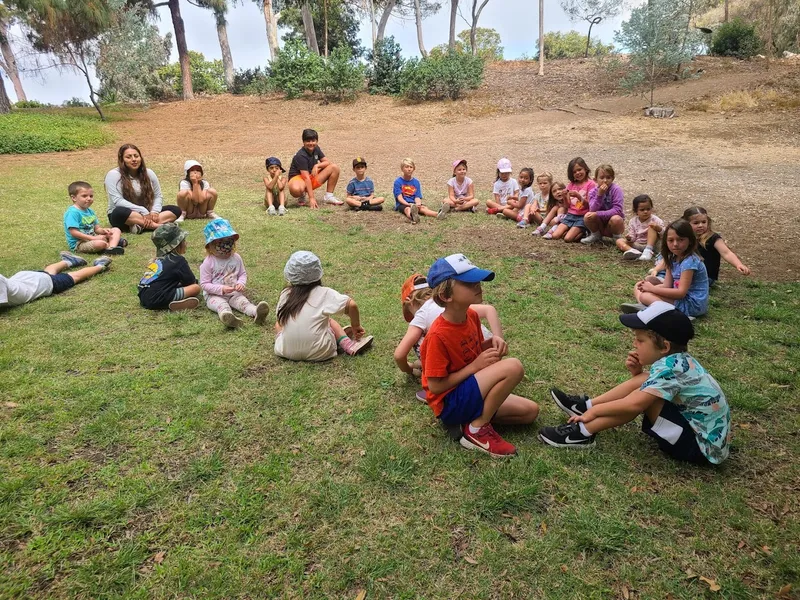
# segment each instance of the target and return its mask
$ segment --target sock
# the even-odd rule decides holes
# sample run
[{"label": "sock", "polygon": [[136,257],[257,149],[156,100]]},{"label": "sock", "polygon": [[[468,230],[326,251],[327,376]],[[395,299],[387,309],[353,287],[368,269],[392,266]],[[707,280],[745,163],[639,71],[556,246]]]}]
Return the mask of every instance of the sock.
[{"label": "sock", "polygon": [[647,244],[645,248],[645,251],[650,250],[652,253],[653,249],[652,245]]},{"label": "sock", "polygon": [[470,433],[473,434],[477,434],[480,429],[480,427],[477,428],[469,424],[468,427]]},{"label": "sock", "polygon": [[585,402],[587,410],[591,408],[592,406],[592,401],[591,399],[587,399]]},{"label": "sock", "polygon": [[343,340],[349,340],[348,336],[344,335],[337,339],[337,345],[341,346],[343,344]]},{"label": "sock", "polygon": [[584,423],[580,422],[578,425],[581,432],[584,436],[589,437],[593,434],[590,434],[586,428]]}]

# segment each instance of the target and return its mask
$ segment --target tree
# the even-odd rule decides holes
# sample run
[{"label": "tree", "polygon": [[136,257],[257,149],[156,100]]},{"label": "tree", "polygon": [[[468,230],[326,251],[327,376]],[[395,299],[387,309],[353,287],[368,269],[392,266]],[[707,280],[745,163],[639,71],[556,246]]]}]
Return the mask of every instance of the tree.
[{"label": "tree", "polygon": [[585,19],[589,24],[589,29],[587,35],[585,57],[588,57],[591,40],[591,33],[593,26],[599,24],[602,20],[616,16],[621,10],[623,6],[623,0],[561,0],[561,4],[562,8],[569,18],[571,22],[577,22]]},{"label": "tree", "polygon": [[654,104],[654,92],[657,81],[664,76],[672,76],[676,68],[683,63],[691,59],[701,44],[699,34],[685,26],[691,12],[691,3],[684,0],[648,0],[647,4],[632,10],[629,19],[622,23],[620,31],[615,35],[615,42],[629,50],[629,71],[621,82],[626,88],[633,89],[643,83],[649,88],[650,106]]},{"label": "tree", "polygon": [[428,54],[425,48],[423,39],[422,28],[422,17],[420,4],[420,0],[413,0],[414,4],[415,20],[417,35],[419,49],[420,53],[423,57],[427,57]]},{"label": "tree", "polygon": [[254,0],[255,3],[260,6],[264,15],[268,44],[270,51],[270,58],[272,61],[276,60],[280,48],[278,42],[277,29],[279,16],[275,12],[275,2],[272,0]]},{"label": "tree", "polygon": [[186,0],[192,5],[210,10],[214,13],[215,20],[224,70],[226,84],[229,89],[233,87],[235,71],[229,42],[227,32],[227,0]]},{"label": "tree", "polygon": [[483,0],[479,5],[477,0],[472,0],[470,17],[469,21],[461,15],[463,20],[465,21],[470,28],[469,33],[469,37],[471,52],[473,55],[477,55],[478,51],[477,42],[477,38],[478,20],[482,12],[489,0]]},{"label": "tree", "polygon": [[0,54],[3,56],[0,60],[0,68],[7,74],[13,85],[18,101],[26,101],[27,97],[23,88],[15,55],[11,46],[9,32],[12,21],[12,17],[11,12],[0,3]]},{"label": "tree", "polygon": [[[393,15],[401,19],[416,19],[416,13],[415,0],[376,0],[379,6],[382,10],[380,19],[377,28],[376,41],[384,39],[385,29],[391,16]],[[420,21],[436,13],[441,9],[441,3],[433,0],[419,0]]]},{"label": "tree", "polygon": [[[313,52],[321,55],[325,55],[325,9],[328,14],[328,28],[327,37],[329,54],[335,49],[341,46],[349,47],[353,56],[360,57],[364,50],[360,43],[359,32],[359,21],[352,4],[344,0],[327,0],[326,6],[319,2],[309,5],[312,28],[317,46],[308,48]],[[302,40],[308,45],[308,41],[302,16],[301,8],[287,4],[282,7],[279,25],[289,30],[282,37],[283,41]]]},{"label": "tree", "polygon": [[[152,9],[165,6],[169,8],[175,36],[175,40],[181,68],[182,88],[182,100],[189,100],[194,99],[190,61],[186,40],[184,23],[180,11],[179,0],[168,0],[150,5]],[[141,0],[144,2],[149,2],[152,0]]]},{"label": "tree", "polygon": [[450,0],[450,11],[449,32],[448,47],[451,51],[455,50],[456,44],[456,16],[457,18],[459,0]]},{"label": "tree", "polygon": [[544,75],[544,61],[545,55],[543,51],[541,51],[544,47],[544,0],[539,0],[539,34],[538,39],[540,51],[539,56],[539,68],[538,75],[540,76]]},{"label": "tree", "polygon": [[469,44],[473,55],[479,56],[488,62],[498,61],[503,60],[503,48],[500,35],[495,29],[478,27],[473,30],[464,30],[458,34],[458,41],[465,46]]}]

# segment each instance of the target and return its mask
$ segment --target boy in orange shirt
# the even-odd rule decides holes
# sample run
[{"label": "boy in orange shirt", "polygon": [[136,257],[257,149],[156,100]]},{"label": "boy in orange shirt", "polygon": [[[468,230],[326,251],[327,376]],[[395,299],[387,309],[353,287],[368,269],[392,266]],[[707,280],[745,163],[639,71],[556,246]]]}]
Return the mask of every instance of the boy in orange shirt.
[{"label": "boy in orange shirt", "polygon": [[510,393],[525,375],[520,360],[512,358],[501,360],[507,353],[507,345],[502,339],[495,337],[489,340],[484,340],[478,315],[469,305],[482,303],[481,282],[494,280],[494,272],[478,268],[462,254],[455,254],[436,261],[429,270],[427,280],[431,288],[434,301],[445,309],[430,328],[421,348],[422,380],[429,406],[444,425],[462,425],[461,445],[468,449],[480,450],[494,457],[502,458],[516,455],[516,448],[501,438],[490,422],[505,424],[530,424],[537,418],[539,409],[535,402]]}]

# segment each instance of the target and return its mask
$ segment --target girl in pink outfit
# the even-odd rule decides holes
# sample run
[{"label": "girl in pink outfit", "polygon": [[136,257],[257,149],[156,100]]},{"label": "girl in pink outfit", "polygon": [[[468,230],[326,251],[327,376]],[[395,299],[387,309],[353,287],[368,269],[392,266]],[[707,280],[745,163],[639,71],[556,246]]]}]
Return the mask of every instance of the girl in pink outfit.
[{"label": "girl in pink outfit", "polygon": [[576,157],[568,164],[568,177],[570,181],[567,185],[567,213],[552,236],[552,239],[559,239],[563,238],[565,242],[578,242],[586,232],[586,227],[584,221],[584,216],[589,210],[589,192],[598,186],[595,181],[590,178],[590,169],[584,160],[580,157]]},{"label": "girl in pink outfit", "polygon": [[267,303],[262,301],[256,305],[249,301],[243,293],[247,282],[247,275],[242,259],[236,251],[235,241],[240,237],[233,229],[227,220],[219,218],[210,222],[204,229],[205,243],[207,255],[200,268],[200,283],[208,308],[217,313],[220,319],[227,327],[236,328],[242,325],[243,321],[233,314],[232,308],[253,318],[256,324],[263,325],[268,314],[269,308]]}]

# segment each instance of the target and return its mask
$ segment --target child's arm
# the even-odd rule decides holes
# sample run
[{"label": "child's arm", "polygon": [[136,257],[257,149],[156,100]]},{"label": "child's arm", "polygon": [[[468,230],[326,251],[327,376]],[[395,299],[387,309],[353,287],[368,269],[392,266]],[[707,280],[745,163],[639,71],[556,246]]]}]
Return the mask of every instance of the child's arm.
[{"label": "child's arm", "polygon": [[743,264],[739,258],[727,245],[720,237],[714,244],[714,247],[723,259],[745,275],[749,275],[751,271],[747,266]]},{"label": "child's arm", "polygon": [[213,283],[212,276],[213,272],[212,261],[206,258],[201,265],[200,270],[200,286],[207,294],[216,295],[223,295],[231,292],[227,292],[223,289],[231,287]]},{"label": "child's arm", "polygon": [[486,320],[489,325],[489,328],[493,336],[503,338],[503,331],[497,311],[493,306],[486,304],[475,304],[470,306],[478,315],[482,320]]},{"label": "child's arm", "polygon": [[446,377],[440,378],[428,377],[428,386],[430,391],[435,394],[442,393],[457,386],[471,375],[473,375],[483,369],[500,360],[500,354],[498,350],[491,348],[482,352],[477,356],[475,360],[458,371],[451,373]]},{"label": "child's arm", "polygon": [[279,191],[283,191],[287,182],[287,181],[286,177],[282,174],[278,174],[277,177],[277,184]]},{"label": "child's arm", "polygon": [[271,189],[274,185],[274,180],[270,175],[268,172],[267,174],[263,179],[264,184],[266,189],[271,190]]},{"label": "child's arm", "polygon": [[103,235],[91,235],[83,233],[78,229],[74,228],[69,228],[70,234],[76,239],[83,241],[91,241],[105,239]]},{"label": "child's arm", "polygon": [[448,184],[447,186],[448,190],[448,197],[449,201],[455,204],[457,201],[455,194],[455,191],[453,186]]},{"label": "child's arm", "polygon": [[667,270],[666,276],[663,284],[659,286],[654,286],[648,282],[644,282],[642,291],[654,293],[661,297],[673,300],[683,299],[687,294],[693,279],[695,271],[692,269],[686,269],[681,272],[677,288],[673,287],[671,271]]},{"label": "child's arm", "polygon": [[233,287],[235,287],[236,291],[241,292],[245,289],[248,277],[245,267],[241,258],[237,252],[236,256],[238,259],[238,271],[237,284]]},{"label": "child's arm", "polygon": [[421,328],[415,326],[409,325],[406,333],[398,345],[394,353],[394,359],[399,369],[404,372],[409,374],[413,374],[413,368],[408,362],[407,358],[409,353],[421,337],[423,332]]},{"label": "child's arm", "polygon": [[409,207],[411,203],[407,202],[402,194],[402,178],[398,178],[395,182],[393,188],[393,193],[396,200],[400,204],[405,207]]},{"label": "child's arm", "polygon": [[364,335],[365,331],[360,322],[360,314],[355,300],[349,299],[343,312],[349,317],[353,332],[353,337],[357,340],[361,338]]},{"label": "child's arm", "polygon": [[470,183],[468,187],[467,194],[466,196],[462,197],[461,201],[466,202],[470,201],[474,199],[475,199],[474,184],[475,183]]},{"label": "child's arm", "polygon": [[[304,182],[306,187],[306,192],[310,208],[318,208],[318,204],[315,198],[313,186],[311,180],[311,174],[307,171],[300,170],[300,175]],[[319,165],[315,165],[314,169],[315,167]]]}]

